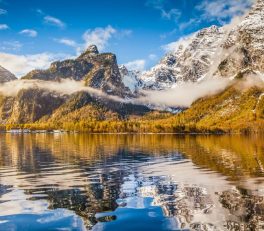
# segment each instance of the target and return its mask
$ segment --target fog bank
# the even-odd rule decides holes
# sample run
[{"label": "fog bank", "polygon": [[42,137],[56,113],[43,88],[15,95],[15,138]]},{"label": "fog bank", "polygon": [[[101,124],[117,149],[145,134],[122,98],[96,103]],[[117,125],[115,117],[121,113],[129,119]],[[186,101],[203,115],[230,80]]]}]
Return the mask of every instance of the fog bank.
[{"label": "fog bank", "polygon": [[67,79],[63,79],[57,82],[55,81],[31,80],[18,80],[12,81],[2,84],[0,84],[0,94],[4,95],[5,96],[16,96],[20,90],[27,89],[35,88],[47,90],[50,92],[54,92],[61,95],[66,95],[64,94],[70,95],[77,92],[84,91],[89,93],[92,95],[109,98],[109,99],[121,102],[125,101],[117,96],[108,95],[100,90],[85,86],[85,85],[84,81],[78,81]]}]

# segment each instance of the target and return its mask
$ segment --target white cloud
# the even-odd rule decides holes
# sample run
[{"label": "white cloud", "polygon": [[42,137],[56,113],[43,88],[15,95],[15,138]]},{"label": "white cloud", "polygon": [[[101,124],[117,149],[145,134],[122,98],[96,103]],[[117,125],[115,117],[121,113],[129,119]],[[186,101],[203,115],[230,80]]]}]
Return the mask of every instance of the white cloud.
[{"label": "white cloud", "polygon": [[[232,0],[228,1],[220,0],[203,0],[195,6],[196,14],[194,14],[195,17],[187,19],[186,21],[180,21],[177,30],[172,31],[174,34],[174,31],[183,30],[190,28],[194,28],[198,25],[205,21],[208,22],[217,21],[222,24],[224,24],[234,17],[243,15],[250,7],[256,0]],[[162,0],[148,0],[147,5],[152,7],[155,9],[160,10],[162,18],[169,20],[173,20],[178,23],[178,19],[182,16],[182,12],[175,8],[170,9],[166,4],[170,1]],[[161,39],[166,38],[171,35],[170,33],[161,35]]]},{"label": "white cloud", "polygon": [[241,0],[229,1],[217,0],[213,1],[209,0],[205,0],[195,8],[203,13],[202,17],[207,20],[218,20],[219,22],[223,22],[223,20],[231,18],[235,16],[241,15],[245,13],[255,0]]},{"label": "white cloud", "polygon": [[160,8],[161,12],[162,17],[168,20],[174,20],[176,21],[181,16],[181,12],[177,9],[173,8],[174,9],[171,9],[167,11],[163,10],[165,9],[161,9]]},{"label": "white cloud", "polygon": [[44,22],[47,24],[55,26],[62,28],[64,28],[66,25],[64,22],[57,18],[56,18],[48,15],[44,17]]},{"label": "white cloud", "polygon": [[0,9],[0,15],[4,15],[7,14],[7,10],[4,9]]},{"label": "white cloud", "polygon": [[192,34],[189,35],[181,38],[175,42],[170,43],[162,46],[160,47],[166,52],[172,52],[177,51],[180,47],[184,49],[189,43],[190,42],[190,38],[194,35]]},{"label": "white cloud", "polygon": [[115,37],[119,39],[123,39],[122,38],[130,36],[133,32],[132,30],[125,29],[123,30],[118,30],[116,34],[115,32]]},{"label": "white cloud", "polygon": [[18,41],[4,41],[0,43],[0,48],[1,50],[10,51],[18,51],[23,45]]},{"label": "white cloud", "polygon": [[231,82],[229,78],[223,78],[219,79],[211,79],[207,80],[197,83],[184,83],[173,88],[168,89],[159,91],[143,91],[144,95],[138,99],[136,99],[136,102],[140,102],[146,104],[150,103],[155,105],[162,106],[167,105],[165,106],[180,107],[190,107],[193,102],[202,97],[213,95],[224,90]]},{"label": "white cloud", "polygon": [[192,19],[188,19],[190,20],[185,22],[180,23],[179,28],[181,30],[183,30],[189,27],[194,28],[192,27],[201,23],[201,19],[195,18],[190,18]]},{"label": "white cloud", "polygon": [[37,31],[30,29],[25,29],[21,31],[18,33],[31,37],[36,37],[38,35]]},{"label": "white cloud", "polygon": [[120,39],[121,39],[130,35],[131,35],[132,31],[133,30],[128,30],[126,29],[122,30],[118,30],[109,25],[108,26],[104,28],[100,27],[94,29],[90,29],[85,32],[82,36],[83,41],[79,43],[74,40],[67,38],[62,38],[58,39],[56,38],[53,40],[64,45],[69,46],[75,48],[76,50],[77,56],[91,45],[96,45],[100,51],[105,49],[108,44],[108,43],[111,38]]},{"label": "white cloud", "polygon": [[146,5],[154,8],[155,9],[160,11],[162,19],[163,18],[169,20],[174,20],[176,22],[180,18],[182,14],[178,9],[174,8],[168,8],[167,4],[166,6],[167,1],[161,0],[151,0],[147,1]]},{"label": "white cloud", "polygon": [[156,60],[158,58],[156,54],[151,54],[147,57],[151,60]]},{"label": "white cloud", "polygon": [[62,39],[55,39],[56,42],[63,44],[67,46],[73,47],[77,48],[78,44],[73,40],[65,38],[60,38]]},{"label": "white cloud", "polygon": [[86,48],[91,45],[96,45],[100,51],[101,50],[102,50],[107,46],[108,42],[117,31],[116,29],[109,25],[110,26],[108,26],[104,28],[96,28],[92,30],[88,30],[83,34],[83,38],[85,42],[85,48]]},{"label": "white cloud", "polygon": [[68,55],[62,54],[58,54],[48,53],[47,52],[43,53],[30,55],[17,55],[5,53],[0,53],[0,65],[9,70],[17,76],[20,77],[24,75],[30,71],[36,69],[44,69],[49,67],[50,63],[55,61],[64,59],[69,57]]},{"label": "white cloud", "polygon": [[6,24],[0,24],[0,30],[4,30],[9,29],[9,26]]},{"label": "white cloud", "polygon": [[36,9],[36,12],[41,15],[44,15],[44,12],[40,9]]},{"label": "white cloud", "polygon": [[126,63],[127,64],[123,64],[130,70],[138,70],[142,71],[145,70],[146,61],[142,59],[138,59],[140,60],[136,60]]}]

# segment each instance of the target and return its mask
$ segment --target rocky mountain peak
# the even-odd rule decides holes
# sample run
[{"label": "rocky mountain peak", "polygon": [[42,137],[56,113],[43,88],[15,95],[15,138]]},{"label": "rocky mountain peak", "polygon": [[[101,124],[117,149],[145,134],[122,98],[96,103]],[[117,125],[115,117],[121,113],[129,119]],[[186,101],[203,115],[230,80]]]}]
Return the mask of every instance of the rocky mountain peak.
[{"label": "rocky mountain peak", "polygon": [[99,54],[98,49],[96,45],[91,45],[87,48],[86,52],[93,54]]},{"label": "rocky mountain peak", "polygon": [[99,53],[98,49],[96,45],[91,45],[78,57],[81,58],[89,58],[89,57],[98,55]]},{"label": "rocky mountain peak", "polygon": [[78,81],[83,81],[85,85],[94,88],[101,90],[106,93],[110,95],[115,95],[123,97],[131,96],[131,91],[123,84],[122,80],[117,63],[117,60],[115,55],[111,53],[99,53],[96,46],[92,45],[83,53],[79,57],[75,59],[70,59],[62,61],[58,61],[51,64],[50,68],[43,70],[38,70],[32,71],[22,78],[25,79],[38,79],[51,81],[63,79],[72,79]]},{"label": "rocky mountain peak", "polygon": [[201,29],[201,30],[197,32],[196,36],[198,37],[196,38],[200,38],[201,37],[202,38],[207,35],[210,35],[216,33],[222,32],[223,29],[222,28],[215,25],[213,25],[207,28]]},{"label": "rocky mountain peak", "polygon": [[18,79],[16,77],[16,76],[6,69],[1,66],[0,67],[0,83],[2,83],[14,80]]}]

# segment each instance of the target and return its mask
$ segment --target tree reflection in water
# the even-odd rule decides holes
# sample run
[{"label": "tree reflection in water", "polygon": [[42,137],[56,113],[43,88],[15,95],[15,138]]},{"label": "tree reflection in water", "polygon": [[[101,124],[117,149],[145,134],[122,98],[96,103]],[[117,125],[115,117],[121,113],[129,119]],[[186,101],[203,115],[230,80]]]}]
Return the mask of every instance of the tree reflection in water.
[{"label": "tree reflection in water", "polygon": [[[108,223],[120,222],[117,214],[123,208],[129,208],[129,199],[138,200],[138,198],[152,198],[151,205],[161,207],[164,217],[172,217],[176,220],[177,228],[197,230],[262,230],[264,222],[263,182],[264,146],[262,137],[226,136],[186,136],[164,135],[122,135],[48,134],[22,135],[0,134],[0,172],[1,176],[0,195],[6,195],[16,188],[23,189],[25,194],[29,196],[28,200],[34,201],[43,199],[49,202],[48,208],[52,210],[62,208],[73,211],[83,219],[86,227],[90,230],[99,223]],[[218,215],[222,215],[218,220],[214,218]],[[2,205],[6,202],[1,200]]]}]

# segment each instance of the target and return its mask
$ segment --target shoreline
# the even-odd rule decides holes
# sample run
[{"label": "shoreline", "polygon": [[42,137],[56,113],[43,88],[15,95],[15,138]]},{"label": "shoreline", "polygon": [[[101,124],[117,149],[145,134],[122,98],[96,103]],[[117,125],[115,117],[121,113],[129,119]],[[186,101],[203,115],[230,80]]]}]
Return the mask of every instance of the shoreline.
[{"label": "shoreline", "polygon": [[6,131],[0,131],[0,134],[10,134],[15,135],[34,134],[81,134],[100,135],[220,135],[218,136],[225,135],[260,135],[264,134],[264,133],[257,133],[255,132],[251,133],[231,132],[215,132],[217,133],[211,132],[174,132],[176,133],[161,132],[157,133],[153,132],[95,132],[75,131],[28,131],[24,132],[22,131],[18,132]]}]

